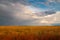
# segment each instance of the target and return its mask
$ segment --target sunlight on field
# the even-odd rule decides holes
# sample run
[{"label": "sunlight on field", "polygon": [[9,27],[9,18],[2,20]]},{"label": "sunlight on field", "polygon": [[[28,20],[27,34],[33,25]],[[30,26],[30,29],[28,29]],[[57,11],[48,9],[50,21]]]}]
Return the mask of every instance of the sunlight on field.
[{"label": "sunlight on field", "polygon": [[57,27],[47,27],[49,26],[43,27],[35,26],[31,27],[33,26],[0,26],[0,40],[60,40],[60,27],[55,26]]}]

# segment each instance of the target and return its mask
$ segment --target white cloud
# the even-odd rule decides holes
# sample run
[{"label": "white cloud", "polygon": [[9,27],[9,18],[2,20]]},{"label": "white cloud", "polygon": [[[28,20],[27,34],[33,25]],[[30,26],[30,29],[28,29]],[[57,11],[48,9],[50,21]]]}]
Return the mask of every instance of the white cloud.
[{"label": "white cloud", "polygon": [[60,16],[60,11],[58,12],[55,13],[55,14],[48,16],[43,17],[43,19],[39,22],[43,23],[48,24],[60,23],[60,18],[59,14]]},{"label": "white cloud", "polygon": [[55,2],[57,0],[47,0],[50,2]]},{"label": "white cloud", "polygon": [[56,23],[60,23],[60,11],[58,11],[58,13],[57,11],[55,15],[57,20],[56,19]]},{"label": "white cloud", "polygon": [[[45,23],[45,25],[49,24],[47,25],[54,23],[56,21],[56,17],[55,14],[44,16],[40,17],[42,16],[37,16],[35,13],[34,15],[32,10],[30,10],[29,6],[27,10],[27,6],[22,6],[24,7],[21,7],[22,12],[23,11],[22,15],[20,11],[15,12],[14,16],[15,14],[15,19],[17,17],[20,22],[20,20],[24,20],[28,23],[25,25],[35,25],[33,24],[38,25],[44,25]],[[36,19],[36,20],[35,21],[35,19]],[[29,21],[26,21],[27,20]],[[33,22],[33,20],[34,20],[34,21]],[[24,22],[23,21],[23,23],[24,23]]]}]

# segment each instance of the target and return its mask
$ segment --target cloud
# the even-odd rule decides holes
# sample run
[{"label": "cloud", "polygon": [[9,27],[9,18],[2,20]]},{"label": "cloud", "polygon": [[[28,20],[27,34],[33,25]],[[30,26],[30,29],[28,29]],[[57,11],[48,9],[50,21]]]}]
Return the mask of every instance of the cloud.
[{"label": "cloud", "polygon": [[57,0],[47,0],[50,2],[55,2]]},{"label": "cloud", "polygon": [[56,23],[60,23],[60,19],[59,16],[60,18],[59,14],[60,16],[60,11],[58,11],[58,13],[57,11],[55,15],[57,20],[56,19]]},{"label": "cloud", "polygon": [[48,2],[60,2],[60,0],[48,0]]},{"label": "cloud", "polygon": [[[44,15],[40,16],[37,16],[37,14],[38,12],[39,14],[38,15],[43,13],[40,13],[39,12],[43,9],[41,9],[37,8],[31,5],[27,5],[27,3],[25,4],[23,3],[26,3],[21,0],[15,0],[17,1],[11,0],[6,1],[8,0],[4,1],[4,0],[1,1],[0,2],[0,18],[1,22],[0,20],[0,25],[50,25],[55,23],[59,23],[58,22],[60,23],[60,18],[59,19],[60,15],[59,17],[60,13],[60,12],[56,12],[55,14],[55,12],[50,15],[50,13],[49,15],[50,11],[48,11],[48,15],[42,16]],[[43,14],[45,13],[46,14],[44,11]],[[21,1],[23,2],[20,2]],[[37,10],[37,11],[36,12],[36,10]]]},{"label": "cloud", "polygon": [[[20,2],[16,3],[6,2],[10,5],[4,4],[5,2],[2,3],[0,3],[0,18],[1,22],[0,20],[0,25],[21,25],[25,24],[23,25],[31,23],[29,22],[33,20],[34,20],[32,16],[32,11],[30,9],[26,8],[26,6],[22,4],[18,3]],[[29,11],[29,12],[28,13],[28,11]]]},{"label": "cloud", "polygon": [[60,19],[59,16],[60,18],[59,14],[60,16],[60,11],[58,11],[54,14],[43,17],[43,21],[42,19],[41,23],[50,24],[52,25],[53,24],[59,25],[56,23],[60,23]]}]

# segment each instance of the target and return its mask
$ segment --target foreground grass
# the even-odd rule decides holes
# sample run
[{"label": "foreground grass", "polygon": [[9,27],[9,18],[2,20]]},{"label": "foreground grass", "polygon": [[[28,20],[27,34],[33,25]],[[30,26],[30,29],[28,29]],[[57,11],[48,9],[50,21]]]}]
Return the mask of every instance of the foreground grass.
[{"label": "foreground grass", "polygon": [[1,26],[0,29],[0,40],[60,40],[60,27],[47,27],[49,26],[44,27],[34,26],[36,27],[28,26],[24,27],[26,26],[13,26],[15,27],[11,26]]}]

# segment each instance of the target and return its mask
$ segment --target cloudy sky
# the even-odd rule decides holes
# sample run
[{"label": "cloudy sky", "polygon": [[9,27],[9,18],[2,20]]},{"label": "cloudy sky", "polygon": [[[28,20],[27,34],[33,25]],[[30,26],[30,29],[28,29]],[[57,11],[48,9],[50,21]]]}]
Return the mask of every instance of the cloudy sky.
[{"label": "cloudy sky", "polygon": [[48,25],[46,26],[56,25],[60,25],[60,0],[0,0],[0,25],[36,25],[41,26],[42,25],[43,26]]}]

